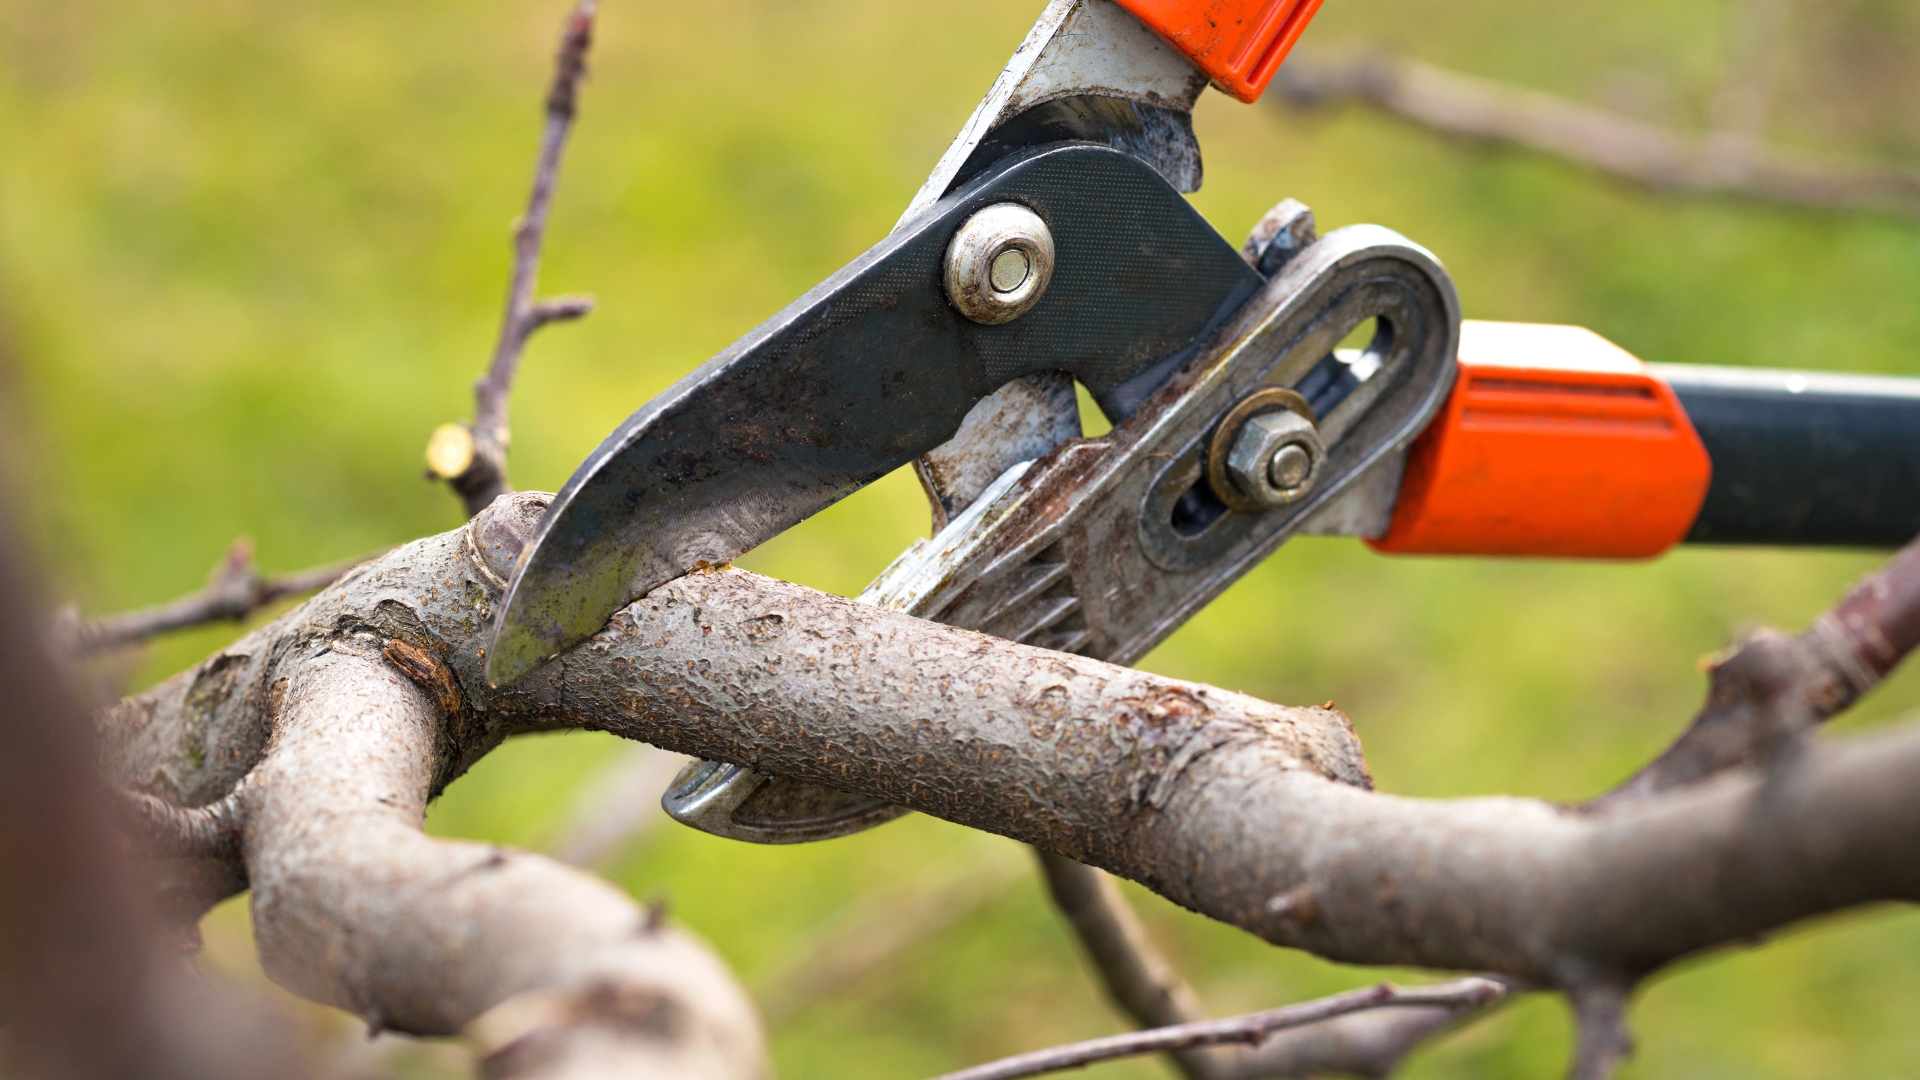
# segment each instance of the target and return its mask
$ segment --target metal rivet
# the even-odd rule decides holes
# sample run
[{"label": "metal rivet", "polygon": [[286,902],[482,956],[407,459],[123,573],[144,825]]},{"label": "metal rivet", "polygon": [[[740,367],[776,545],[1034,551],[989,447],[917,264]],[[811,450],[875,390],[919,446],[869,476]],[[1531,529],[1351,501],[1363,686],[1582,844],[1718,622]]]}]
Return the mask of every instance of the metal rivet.
[{"label": "metal rivet", "polygon": [[1030,272],[1030,265],[1025,254],[1016,248],[1010,248],[997,255],[992,264],[990,276],[991,285],[996,292],[1005,293],[1012,292],[1025,282]]},{"label": "metal rivet", "polygon": [[945,283],[950,303],[970,320],[990,325],[1008,322],[1027,312],[1041,297],[1049,282],[1055,254],[1052,237],[1044,221],[1029,208],[1012,202],[989,206],[973,214],[956,233],[946,252]]}]

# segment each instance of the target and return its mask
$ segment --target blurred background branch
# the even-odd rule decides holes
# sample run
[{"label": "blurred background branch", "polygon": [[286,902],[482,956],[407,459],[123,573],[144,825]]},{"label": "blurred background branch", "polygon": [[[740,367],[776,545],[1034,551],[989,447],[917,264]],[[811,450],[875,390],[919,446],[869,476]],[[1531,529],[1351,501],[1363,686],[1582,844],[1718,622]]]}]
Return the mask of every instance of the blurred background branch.
[{"label": "blurred background branch", "polygon": [[[1765,62],[1755,62],[1750,77],[1733,80],[1716,101],[1716,118],[1727,125],[1697,137],[1542,92],[1454,72],[1409,58],[1373,53],[1343,56],[1297,55],[1282,67],[1272,86],[1275,101],[1295,109],[1312,109],[1358,101],[1446,135],[1537,151],[1655,189],[1728,194],[1825,209],[1876,211],[1920,216],[1920,171],[1856,158],[1826,158],[1767,145],[1761,138],[1768,91]],[[1752,0],[1755,7],[1779,10],[1781,0]]]}]

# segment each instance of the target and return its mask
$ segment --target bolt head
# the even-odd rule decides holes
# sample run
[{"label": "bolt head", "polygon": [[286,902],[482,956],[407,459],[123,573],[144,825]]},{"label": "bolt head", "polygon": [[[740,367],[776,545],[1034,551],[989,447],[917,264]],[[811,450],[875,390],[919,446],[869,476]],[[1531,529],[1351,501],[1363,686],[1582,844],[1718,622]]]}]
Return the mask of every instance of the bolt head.
[{"label": "bolt head", "polygon": [[978,210],[957,230],[946,251],[945,283],[949,301],[964,316],[977,324],[996,325],[1018,318],[1039,301],[1049,282],[1055,256],[1054,242],[1046,223],[1033,210],[1016,203],[999,203]]},{"label": "bolt head", "polygon": [[1283,409],[1257,415],[1247,420],[1234,440],[1226,460],[1228,475],[1248,498],[1262,507],[1280,507],[1297,501],[1310,493],[1325,452],[1313,422],[1290,410]]}]

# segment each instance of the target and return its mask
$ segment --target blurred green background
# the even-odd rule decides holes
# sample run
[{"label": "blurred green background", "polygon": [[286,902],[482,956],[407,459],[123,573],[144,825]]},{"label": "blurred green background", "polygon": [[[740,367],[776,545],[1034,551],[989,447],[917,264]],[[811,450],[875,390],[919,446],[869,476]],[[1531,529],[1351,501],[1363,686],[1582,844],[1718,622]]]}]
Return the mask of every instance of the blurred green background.
[{"label": "blurred green background", "polygon": [[[459,524],[457,502],[421,477],[421,448],[434,425],[470,415],[469,386],[491,348],[513,220],[522,205],[561,0],[172,0],[0,0],[0,437],[54,596],[99,613],[190,591],[233,537],[251,535],[269,569],[328,562]],[[514,403],[514,481],[550,490],[625,413],[883,235],[1038,11],[1040,0],[985,0],[965,6],[868,0],[605,0],[584,109],[555,209],[542,288],[596,293],[600,311],[534,341]],[[1355,719],[1383,790],[1437,796],[1500,792],[1578,799],[1613,783],[1665,743],[1699,702],[1697,659],[1757,622],[1798,629],[1877,559],[1867,554],[1691,550],[1635,565],[1384,558],[1346,540],[1299,540],[1260,567],[1142,665],[1285,702],[1335,701]],[[1231,238],[1284,195],[1312,204],[1323,228],[1367,220],[1389,225],[1431,247],[1452,269],[1469,316],[1587,324],[1648,360],[1920,374],[1920,226],[1909,220],[1650,193],[1524,152],[1455,142],[1357,108],[1304,114],[1207,95],[1197,111],[1208,181],[1193,202]],[[915,915],[928,923],[885,962],[773,1017],[772,1054],[781,1077],[909,1078],[1116,1027],[1012,844],[916,816],[852,839],[796,849],[755,849],[660,824],[625,846],[609,872],[641,898],[664,897],[770,1001],[820,954]],[[1647,987],[1632,1015],[1641,1054],[1627,1076],[1883,1077],[1920,1071],[1920,918],[1888,909],[1851,913],[1684,965]],[[1332,0],[1301,50],[1373,45],[1699,131],[1727,77],[1740,74],[1746,5],[1728,0]],[[1896,158],[1920,155],[1920,8],[1898,0],[1833,0],[1790,10],[1774,70],[1768,135],[1791,145]],[[453,787],[432,812],[434,831],[532,845],[557,843],[597,775],[632,765],[627,748],[600,736],[554,735],[513,743]],[[1152,930],[1216,1011],[1262,1007],[1379,978],[1274,949],[1132,890]],[[852,594],[927,525],[917,485],[897,474],[753,554],[753,569]],[[1535,999],[1431,1046],[1411,1064],[1412,1077],[1542,1077],[1562,1069],[1569,1029],[1559,1004]],[[141,663],[142,682],[179,670],[233,635],[217,627],[160,643]],[[246,975],[243,903],[209,917],[209,962]],[[1908,671],[1839,726],[1881,723],[1920,703],[1920,679]],[[388,1051],[388,1065],[431,1074],[459,1063],[457,1048]],[[1156,1061],[1101,1066],[1103,1077],[1166,1076]]]}]

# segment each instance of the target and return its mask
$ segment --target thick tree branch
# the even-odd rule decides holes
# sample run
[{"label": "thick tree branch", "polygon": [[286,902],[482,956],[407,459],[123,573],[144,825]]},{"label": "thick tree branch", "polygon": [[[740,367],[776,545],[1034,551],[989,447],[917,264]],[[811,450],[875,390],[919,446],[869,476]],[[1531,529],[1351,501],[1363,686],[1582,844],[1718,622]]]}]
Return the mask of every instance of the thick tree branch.
[{"label": "thick tree branch", "polygon": [[1345,100],[1359,100],[1430,129],[1471,139],[1520,145],[1658,189],[1726,193],[1812,207],[1920,214],[1920,172],[1867,161],[1819,158],[1766,146],[1747,130],[1717,132],[1698,138],[1551,95],[1451,72],[1409,59],[1372,54],[1335,58],[1296,55],[1275,75],[1273,100],[1298,107],[1317,107]]},{"label": "thick tree branch", "polygon": [[[1198,1047],[1172,1051],[1169,1055],[1189,1080],[1243,1080],[1330,1075],[1389,1076],[1422,1041],[1451,1028],[1493,999],[1477,1000],[1353,1013],[1275,1032],[1257,1045]],[[1048,891],[1075,933],[1109,998],[1142,1029],[1198,1022],[1207,1019],[1197,997],[1159,953],[1110,876],[1068,858],[1035,849]]]},{"label": "thick tree branch", "polygon": [[138,643],[160,634],[223,621],[243,621],[273,602],[323,589],[372,556],[273,577],[262,576],[254,564],[252,541],[241,537],[212,569],[206,585],[196,592],[161,605],[82,621],[68,609],[54,632],[67,654],[81,656]]},{"label": "thick tree branch", "polygon": [[1024,1054],[944,1075],[936,1080],[1008,1080],[1066,1070],[1123,1057],[1236,1043],[1257,1046],[1273,1032],[1326,1021],[1358,1011],[1403,1006],[1473,1007],[1499,997],[1504,989],[1496,982],[1471,977],[1451,984],[1403,989],[1385,983],[1313,1001],[1227,1019],[1203,1021],[1106,1037]]},{"label": "thick tree branch", "polygon": [[[1673,960],[1820,913],[1876,900],[1920,898],[1920,784],[1920,727],[1812,744],[1760,767],[1735,768],[1593,813],[1513,797],[1425,801],[1374,793],[1347,721],[1332,710],[1290,707],[914,619],[733,569],[689,575],[620,612],[601,633],[519,684],[495,690],[483,678],[485,644],[501,582],[543,513],[545,496],[505,497],[462,529],[403,547],[184,675],[103,713],[115,780],[182,806],[219,800],[285,735],[278,702],[334,647],[397,658],[396,640],[443,666],[405,664],[425,699],[447,709],[424,789],[435,791],[511,732],[565,725],[599,728],[679,752],[863,793],[1042,847],[1143,883],[1178,903],[1281,944],[1345,962],[1493,972],[1525,984],[1574,990],[1625,986]],[[1835,615],[1859,641],[1886,643],[1877,663],[1891,667],[1902,641],[1903,606],[1879,601]],[[1900,598],[1920,565],[1903,552],[1871,597]],[[255,818],[249,815],[249,869],[257,876]],[[292,773],[249,792],[293,784]]]},{"label": "thick tree branch", "polygon": [[540,257],[561,159],[577,108],[579,84],[585,76],[596,8],[596,0],[580,0],[569,16],[556,55],[555,70],[545,101],[546,120],[526,212],[514,228],[514,256],[500,334],[487,372],[475,385],[475,415],[471,426],[447,425],[435,432],[426,453],[430,474],[447,482],[461,496],[469,518],[490,505],[499,495],[512,490],[507,479],[506,460],[510,437],[508,406],[514,378],[528,338],[543,325],[581,318],[592,310],[595,301],[585,296],[535,301],[534,296]]},{"label": "thick tree branch", "polygon": [[255,931],[262,963],[271,978],[296,992],[366,1017],[370,1028],[445,1035],[468,1029],[488,1055],[488,1076],[758,1076],[763,1049],[751,1006],[718,959],[687,935],[657,924],[618,889],[541,856],[482,844],[431,840],[419,832],[444,732],[440,701],[386,659],[374,634],[356,631],[316,644],[290,685],[271,749],[240,790]]}]

